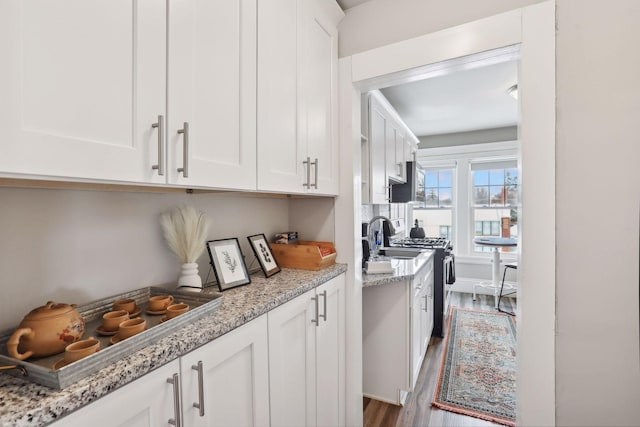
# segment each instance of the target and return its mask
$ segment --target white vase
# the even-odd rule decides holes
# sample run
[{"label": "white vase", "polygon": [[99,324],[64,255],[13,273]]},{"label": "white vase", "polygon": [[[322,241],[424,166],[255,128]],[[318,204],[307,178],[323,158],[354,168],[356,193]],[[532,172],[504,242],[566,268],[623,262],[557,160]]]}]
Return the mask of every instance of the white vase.
[{"label": "white vase", "polygon": [[178,287],[202,288],[202,282],[201,278],[198,274],[198,263],[182,263],[180,274],[178,280]]}]

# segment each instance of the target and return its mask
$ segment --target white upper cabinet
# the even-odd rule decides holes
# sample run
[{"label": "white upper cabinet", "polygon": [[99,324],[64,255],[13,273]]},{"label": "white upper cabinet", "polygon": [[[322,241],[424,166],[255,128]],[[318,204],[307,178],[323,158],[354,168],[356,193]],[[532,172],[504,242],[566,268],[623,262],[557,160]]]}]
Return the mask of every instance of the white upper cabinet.
[{"label": "white upper cabinet", "polygon": [[258,190],[298,193],[338,194],[337,87],[337,24],[344,14],[333,0],[265,0],[258,3],[258,43],[257,132]]},{"label": "white upper cabinet", "polygon": [[148,182],[164,182],[151,167],[157,162],[158,128],[151,127],[165,112],[166,16],[165,3],[151,0],[128,1],[88,0],[51,1],[39,0],[8,0],[0,3],[0,52],[3,57],[0,73],[0,130],[3,136],[0,145],[0,171],[6,173]]},{"label": "white upper cabinet", "polygon": [[383,95],[378,90],[370,91],[366,100],[367,108],[363,110],[363,114],[367,116],[366,121],[368,125],[368,138],[363,149],[363,171],[369,174],[361,179],[369,184],[362,188],[368,193],[363,195],[363,203],[382,204],[389,203],[394,184],[406,182],[406,162],[413,160],[413,153],[416,149],[419,140],[409,129]]},{"label": "white upper cabinet", "polygon": [[239,189],[256,189],[256,12],[256,0],[183,0],[169,2],[168,92],[167,157],[168,183],[173,184]]}]

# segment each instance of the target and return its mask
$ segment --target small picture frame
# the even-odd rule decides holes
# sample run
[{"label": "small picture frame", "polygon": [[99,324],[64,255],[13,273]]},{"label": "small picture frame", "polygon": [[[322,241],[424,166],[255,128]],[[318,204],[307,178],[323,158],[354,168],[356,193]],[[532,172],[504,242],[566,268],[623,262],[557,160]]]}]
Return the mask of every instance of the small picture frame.
[{"label": "small picture frame", "polygon": [[266,277],[269,277],[281,271],[281,269],[272,253],[270,246],[264,234],[257,234],[247,237],[255,255]]},{"label": "small picture frame", "polygon": [[220,291],[251,283],[251,281],[237,238],[229,238],[227,239],[220,239],[207,241],[207,249],[209,253],[211,264],[213,268]]}]

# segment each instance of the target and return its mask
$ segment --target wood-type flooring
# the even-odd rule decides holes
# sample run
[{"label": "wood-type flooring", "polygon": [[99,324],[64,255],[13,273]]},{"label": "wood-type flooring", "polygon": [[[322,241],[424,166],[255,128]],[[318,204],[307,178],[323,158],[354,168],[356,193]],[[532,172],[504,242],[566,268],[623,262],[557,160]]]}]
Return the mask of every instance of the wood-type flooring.
[{"label": "wood-type flooring", "polygon": [[[394,405],[370,399],[364,397],[364,427],[408,427],[418,426],[461,427],[484,426],[500,426],[500,425],[479,419],[449,412],[431,406],[437,384],[446,339],[432,337],[417,382],[414,392],[410,393],[404,407]],[[490,311],[495,310],[493,296],[478,294],[477,300],[473,302],[471,294],[453,292],[451,296],[452,305],[460,307],[471,308]],[[503,310],[514,312],[516,300],[511,298],[503,298],[500,305]]]}]

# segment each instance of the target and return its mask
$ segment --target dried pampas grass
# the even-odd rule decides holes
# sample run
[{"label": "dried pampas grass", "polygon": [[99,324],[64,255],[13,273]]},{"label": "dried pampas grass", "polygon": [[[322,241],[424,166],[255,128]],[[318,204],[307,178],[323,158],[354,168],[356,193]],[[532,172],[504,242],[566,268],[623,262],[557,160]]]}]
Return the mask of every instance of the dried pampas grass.
[{"label": "dried pampas grass", "polygon": [[208,221],[204,214],[189,206],[176,207],[171,211],[161,214],[160,222],[164,235],[165,240],[170,248],[180,259],[184,263],[194,263],[203,251],[206,243],[208,227]]}]

